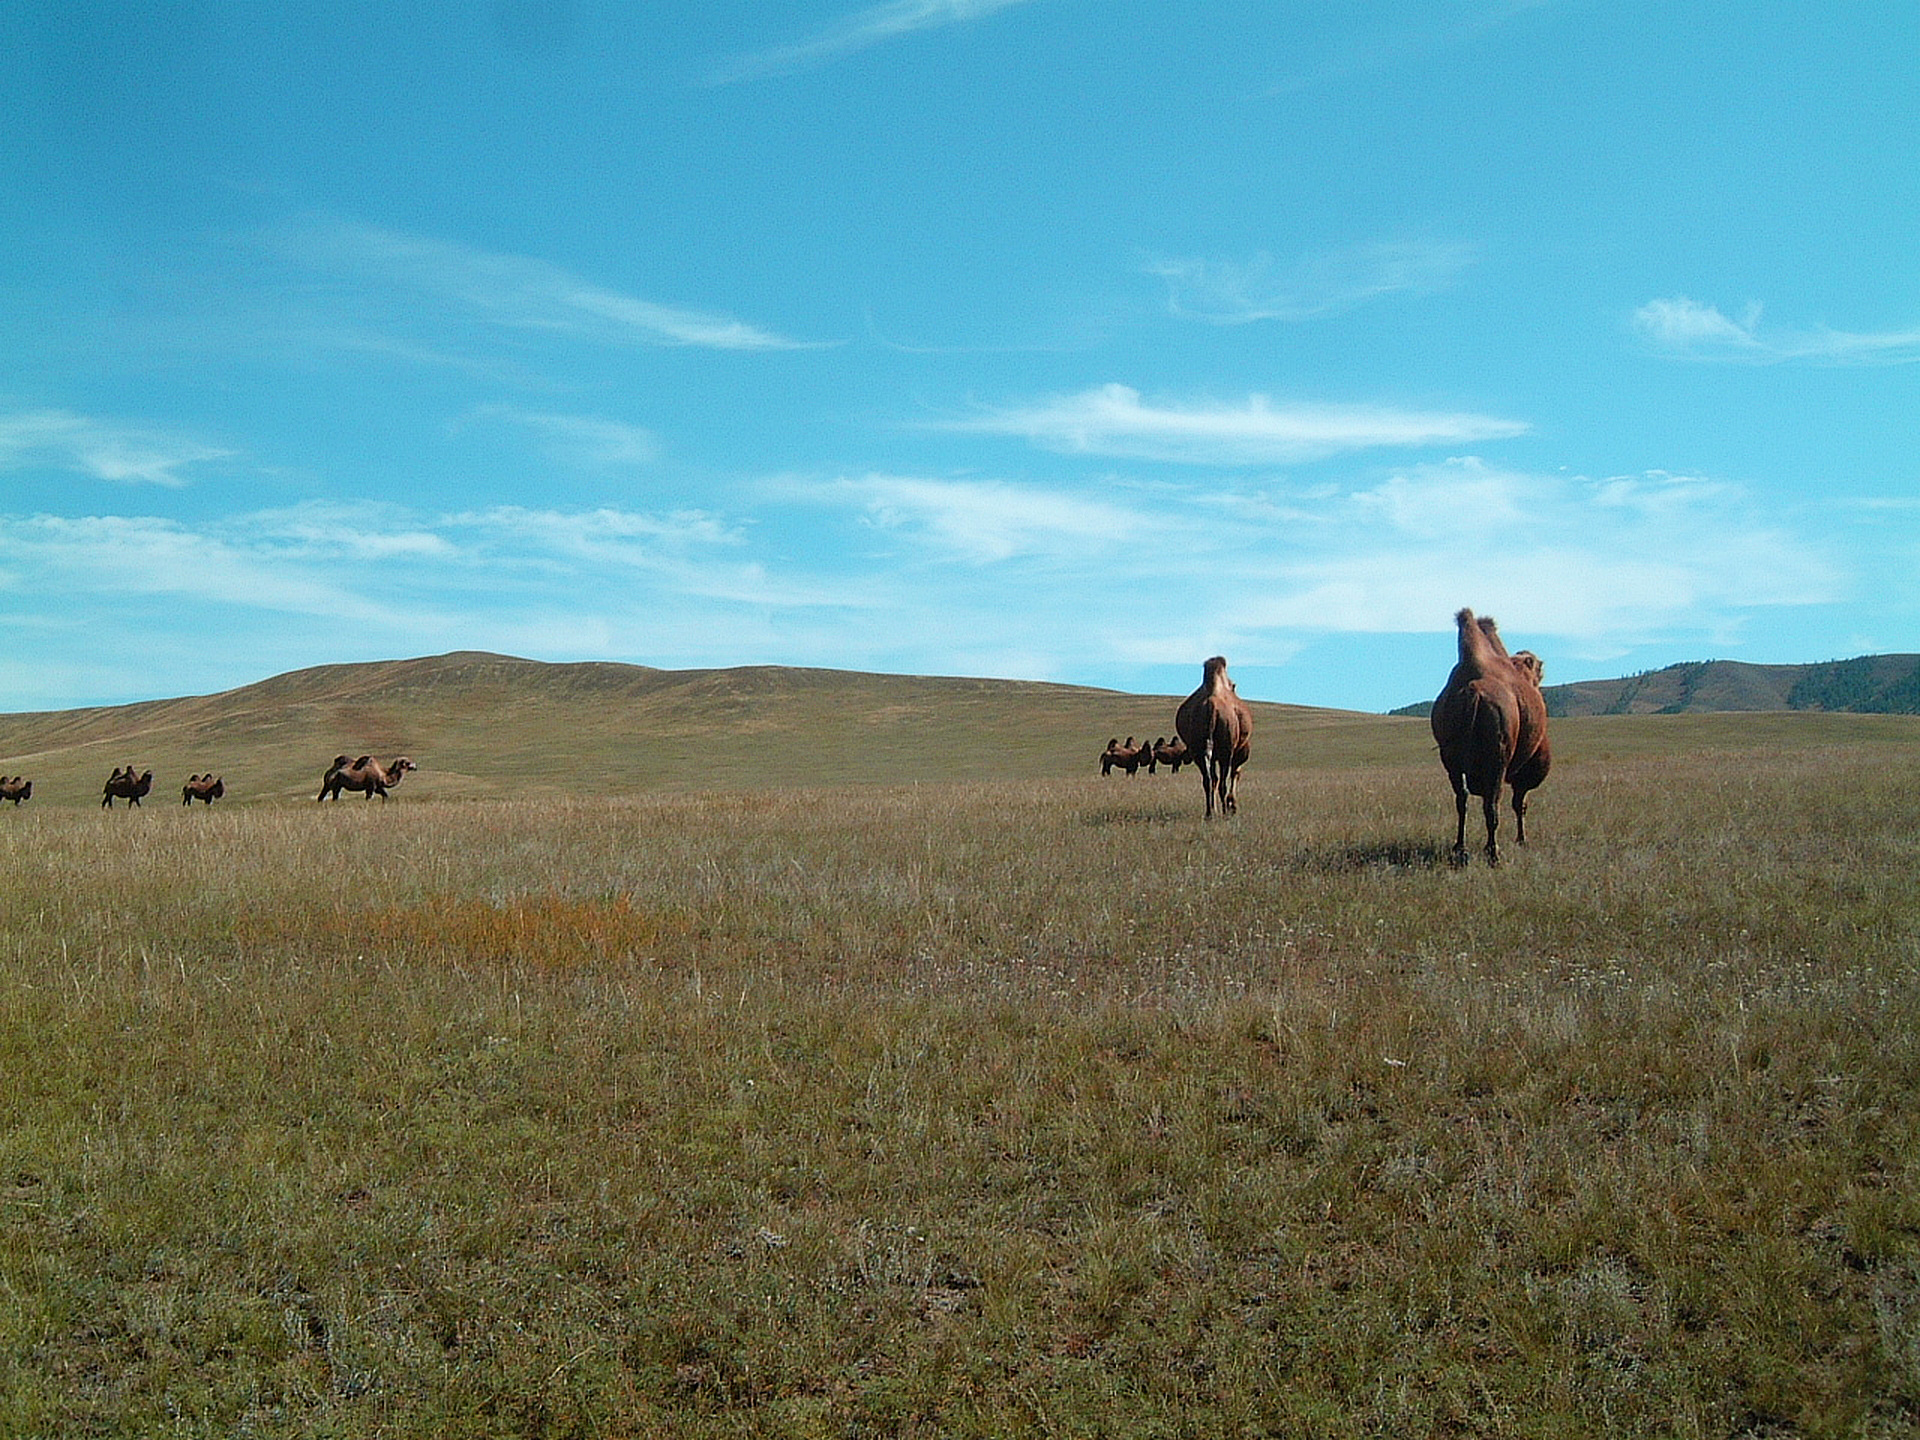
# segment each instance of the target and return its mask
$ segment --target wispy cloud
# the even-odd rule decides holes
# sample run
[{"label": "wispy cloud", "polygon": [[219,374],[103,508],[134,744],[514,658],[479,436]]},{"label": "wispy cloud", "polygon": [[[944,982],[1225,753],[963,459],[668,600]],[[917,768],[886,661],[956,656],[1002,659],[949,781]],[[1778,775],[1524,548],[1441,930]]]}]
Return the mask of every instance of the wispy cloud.
[{"label": "wispy cloud", "polygon": [[1240,325],[1262,320],[1303,321],[1347,312],[1378,298],[1395,293],[1429,294],[1445,289],[1478,258],[1473,246],[1458,243],[1394,242],[1350,248],[1283,263],[1262,252],[1248,259],[1164,258],[1148,262],[1144,269],[1166,281],[1169,310],[1176,316],[1222,325]]},{"label": "wispy cloud", "polygon": [[659,436],[644,427],[596,416],[530,411],[510,406],[488,405],[475,412],[479,418],[502,421],[535,433],[556,461],[593,470],[622,470],[651,466],[660,456]]},{"label": "wispy cloud", "polygon": [[[64,517],[40,516],[0,520],[9,559],[41,595],[160,597],[254,612],[289,613],[326,617],[340,623],[396,624],[403,612],[371,603],[327,566],[318,566],[290,557],[287,534],[235,536],[228,525],[197,527],[161,517],[104,515]],[[280,530],[280,516],[269,527]]]},{"label": "wispy cloud", "polygon": [[[1758,607],[1818,604],[1841,598],[1847,582],[1829,555],[1779,520],[1756,514],[1750,497],[1731,484],[1657,472],[1597,479],[1502,469],[1469,457],[1406,469],[1320,504],[1326,522],[1297,543],[1276,549],[1269,582],[1247,598],[1243,623],[1252,631],[1301,629],[1323,633],[1407,632],[1432,628],[1457,607],[1465,585],[1488,613],[1526,615],[1530,629],[1591,644],[1618,646],[1714,624]],[[1480,557],[1490,532],[1500,535],[1501,564],[1488,568]]]},{"label": "wispy cloud", "polygon": [[1678,357],[1713,361],[1767,364],[1798,361],[1839,365],[1905,364],[1920,361],[1920,329],[1869,333],[1841,331],[1823,327],[1802,330],[1763,328],[1761,305],[1750,303],[1736,321],[1714,307],[1680,296],[1651,300],[1634,311],[1634,328],[1653,348]]},{"label": "wispy cloud", "polygon": [[54,408],[0,415],[0,471],[44,467],[113,482],[178,487],[189,483],[181,472],[192,465],[229,458],[234,452],[176,435],[94,418]]},{"label": "wispy cloud", "polygon": [[1521,435],[1529,428],[1525,423],[1470,413],[1414,411],[1375,406],[1275,402],[1256,394],[1240,405],[1148,403],[1133,388],[1112,384],[1076,394],[999,410],[945,424],[945,429],[1020,436],[1050,450],[1192,464],[1243,465],[1304,462],[1347,452],[1383,447],[1454,446]]},{"label": "wispy cloud", "polygon": [[1141,538],[1149,519],[1137,509],[1095,496],[997,480],[951,479],[871,474],[818,484],[804,483],[787,487],[792,496],[851,506],[873,527],[921,537],[949,556],[970,563],[989,563],[1036,555],[1085,557],[1094,550],[1109,551]]},{"label": "wispy cloud", "polygon": [[738,57],[716,71],[709,83],[721,85],[809,68],[917,32],[969,22],[1032,0],[894,0],[853,14],[812,38]]},{"label": "wispy cloud", "polygon": [[500,326],[526,331],[561,334],[617,345],[678,346],[750,351],[812,348],[812,343],[791,339],[724,314],[657,303],[601,286],[541,259],[473,248],[435,238],[339,220],[321,220],[288,227],[269,238],[278,249],[312,268],[364,277],[421,296],[430,296]]}]

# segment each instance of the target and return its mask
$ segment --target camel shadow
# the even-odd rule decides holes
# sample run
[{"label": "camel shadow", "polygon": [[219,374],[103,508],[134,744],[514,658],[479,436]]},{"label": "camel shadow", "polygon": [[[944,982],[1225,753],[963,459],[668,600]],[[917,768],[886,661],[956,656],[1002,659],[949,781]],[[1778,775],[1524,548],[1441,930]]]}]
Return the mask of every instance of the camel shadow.
[{"label": "camel shadow", "polygon": [[1180,820],[1187,812],[1170,807],[1126,808],[1115,806],[1079,812],[1078,821],[1085,828],[1105,828],[1117,826],[1149,826],[1170,825]]},{"label": "camel shadow", "polygon": [[1363,842],[1303,852],[1300,863],[1303,869],[1330,874],[1374,873],[1384,875],[1446,868],[1450,863],[1450,850],[1443,842],[1424,839],[1396,838]]}]

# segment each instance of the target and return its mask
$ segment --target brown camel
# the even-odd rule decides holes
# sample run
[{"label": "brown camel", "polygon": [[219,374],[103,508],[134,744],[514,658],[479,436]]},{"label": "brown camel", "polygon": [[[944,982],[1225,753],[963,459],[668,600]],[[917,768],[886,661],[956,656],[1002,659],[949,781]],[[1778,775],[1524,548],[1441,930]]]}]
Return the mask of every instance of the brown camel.
[{"label": "brown camel", "polygon": [[1430,724],[1456,798],[1457,824],[1453,861],[1460,865],[1468,859],[1465,832],[1469,794],[1481,797],[1487,838],[1486,851],[1489,864],[1499,864],[1497,842],[1498,802],[1503,782],[1511,787],[1518,843],[1525,844],[1526,795],[1545,780],[1551,763],[1545,703],[1541,688],[1544,664],[1530,651],[1509,655],[1493,621],[1464,608],[1456,614],[1460,656],[1431,712]]},{"label": "brown camel", "polygon": [[121,798],[128,800],[130,808],[139,806],[141,798],[150,792],[154,773],[150,769],[135,777],[132,765],[114,771],[103,788],[102,808],[112,808],[114,799]]},{"label": "brown camel", "polygon": [[385,800],[390,789],[396,787],[408,772],[419,768],[408,758],[402,755],[385,767],[367,754],[349,763],[345,754],[336,757],[325,773],[317,800],[337,799],[342,790],[363,792],[369,800],[376,794]]},{"label": "brown camel", "polygon": [[23,801],[31,797],[32,791],[32,781],[19,776],[0,779],[0,802],[10,801],[17,807]]},{"label": "brown camel", "polygon": [[1227,674],[1227,660],[1215,655],[1204,662],[1202,684],[1178,707],[1175,730],[1201,774],[1208,818],[1212,817],[1217,799],[1222,814],[1232,814],[1237,808],[1235,792],[1238,771],[1249,757],[1252,716]]},{"label": "brown camel", "polygon": [[224,796],[224,784],[221,778],[211,774],[203,775],[195,774],[184,784],[182,792],[183,804],[189,807],[197,799],[210,806],[214,800]]},{"label": "brown camel", "polygon": [[1192,757],[1185,743],[1176,736],[1173,740],[1160,739],[1155,742],[1153,753],[1156,764],[1166,766],[1176,775],[1181,765],[1191,762]]},{"label": "brown camel", "polygon": [[1123,769],[1128,776],[1133,776],[1141,764],[1146,763],[1145,753],[1146,747],[1136,745],[1133,736],[1128,736],[1124,745],[1116,739],[1110,739],[1108,746],[1100,757],[1101,775],[1106,776],[1115,768]]}]

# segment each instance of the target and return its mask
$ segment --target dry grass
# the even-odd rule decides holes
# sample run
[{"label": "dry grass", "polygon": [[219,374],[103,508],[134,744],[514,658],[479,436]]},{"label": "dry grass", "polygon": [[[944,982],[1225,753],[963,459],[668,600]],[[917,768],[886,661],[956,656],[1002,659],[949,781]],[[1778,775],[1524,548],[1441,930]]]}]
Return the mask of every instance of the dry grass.
[{"label": "dry grass", "polygon": [[9,922],[0,944],[0,1434],[343,1435],[1395,1435],[1895,1436],[1920,1428],[1919,747],[1910,735],[1683,755],[1620,728],[1612,759],[1573,754],[1537,799],[1533,844],[1498,871],[1444,865],[1452,809],[1437,765],[1248,771],[1236,822],[1202,824],[1197,781],[976,784],[530,804],[508,801],[0,815]]}]

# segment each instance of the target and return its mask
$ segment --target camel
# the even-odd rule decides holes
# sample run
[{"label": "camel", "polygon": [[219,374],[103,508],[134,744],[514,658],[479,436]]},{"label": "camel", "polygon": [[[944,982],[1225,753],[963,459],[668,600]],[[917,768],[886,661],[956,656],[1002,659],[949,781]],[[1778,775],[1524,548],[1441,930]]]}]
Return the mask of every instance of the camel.
[{"label": "camel", "polygon": [[10,801],[17,807],[23,801],[31,797],[33,781],[17,776],[9,778],[0,778],[0,802]]},{"label": "camel", "polygon": [[1526,795],[1545,780],[1551,763],[1545,703],[1541,688],[1544,664],[1531,650],[1509,655],[1493,620],[1463,608],[1456,615],[1460,656],[1431,712],[1430,725],[1455,794],[1457,823],[1453,862],[1464,865],[1469,857],[1465,838],[1469,794],[1481,797],[1487,838],[1486,852],[1489,865],[1498,865],[1498,802],[1503,782],[1511,787],[1517,842],[1525,844]]},{"label": "camel", "polygon": [[142,797],[150,792],[154,773],[149,769],[137,777],[133,774],[133,767],[129,765],[123,769],[117,767],[103,788],[102,808],[112,808],[115,798],[125,798],[129,803],[129,808],[138,807]]},{"label": "camel", "polygon": [[222,778],[209,774],[203,776],[195,773],[185,784],[182,791],[183,805],[190,807],[196,798],[210,806],[214,800],[224,796],[224,786]]},{"label": "camel", "polygon": [[419,768],[406,756],[398,757],[389,765],[383,766],[369,755],[363,755],[349,764],[346,755],[336,757],[325,773],[317,800],[337,799],[342,790],[363,792],[369,800],[377,793],[384,801],[390,789],[397,786],[408,772]]},{"label": "camel", "polygon": [[1136,745],[1134,739],[1130,734],[1123,745],[1116,739],[1110,739],[1108,746],[1100,758],[1101,775],[1106,776],[1115,768],[1123,769],[1128,776],[1133,776],[1141,764],[1146,763],[1145,757],[1146,747]]},{"label": "camel", "polygon": [[1184,742],[1176,736],[1171,742],[1163,738],[1156,741],[1153,747],[1153,756],[1156,764],[1166,766],[1176,775],[1182,764],[1190,763],[1192,758]]},{"label": "camel", "polygon": [[1202,684],[1180,705],[1176,715],[1176,731],[1201,775],[1208,819],[1212,817],[1217,799],[1222,814],[1233,814],[1237,808],[1235,793],[1237,774],[1250,755],[1252,716],[1227,674],[1227,660],[1215,655],[1204,662]]}]

